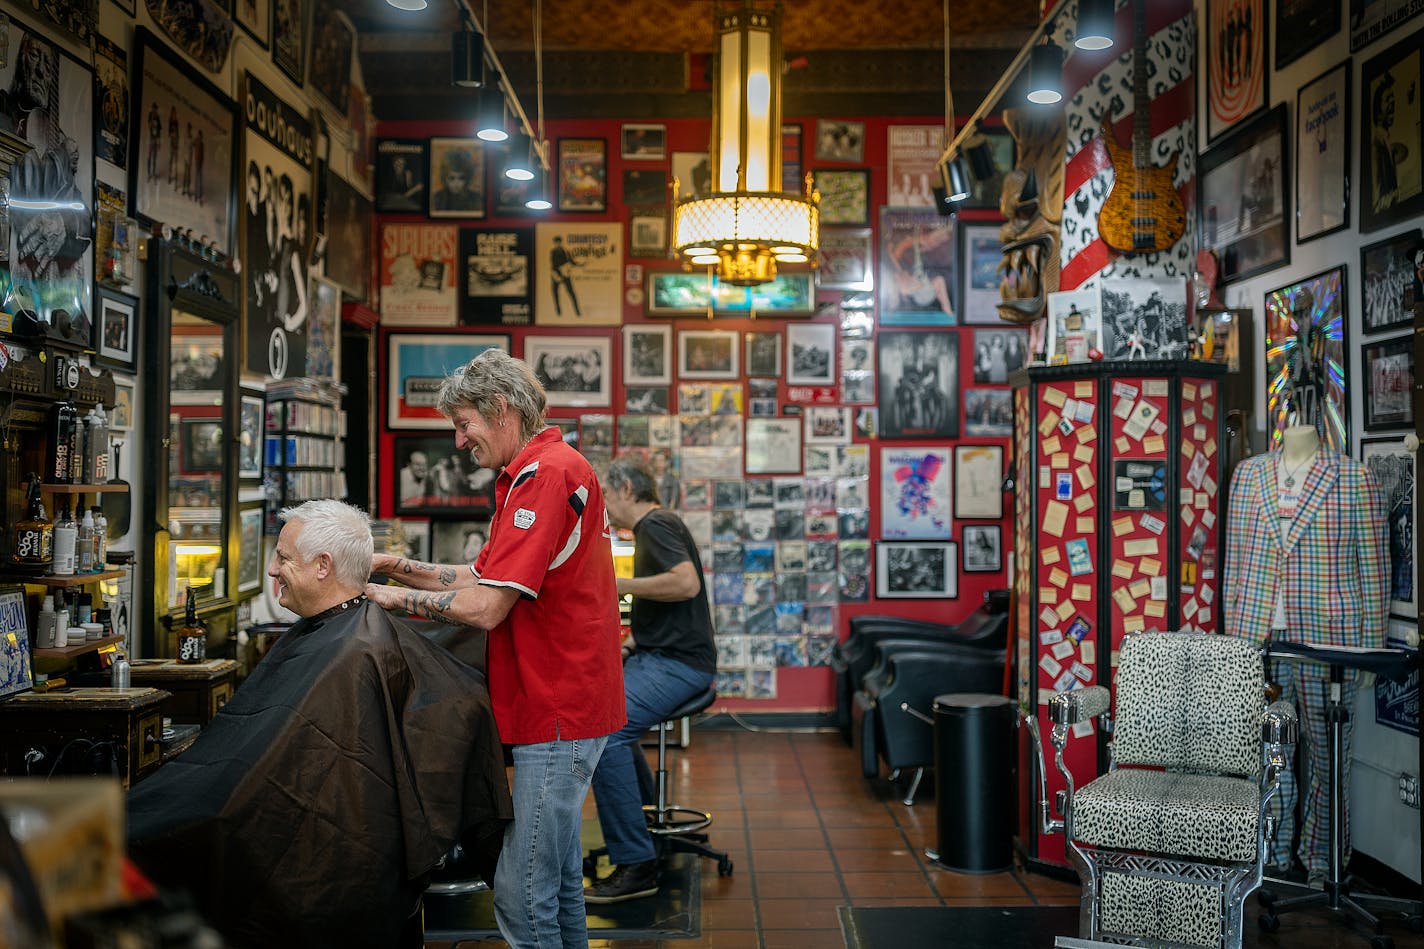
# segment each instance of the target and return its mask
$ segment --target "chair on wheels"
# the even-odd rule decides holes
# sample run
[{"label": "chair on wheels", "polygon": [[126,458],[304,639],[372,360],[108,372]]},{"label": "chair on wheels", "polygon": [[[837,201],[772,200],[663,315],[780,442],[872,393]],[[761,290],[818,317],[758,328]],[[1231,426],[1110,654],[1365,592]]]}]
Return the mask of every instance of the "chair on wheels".
[{"label": "chair on wheels", "polygon": [[1240,948],[1245,900],[1261,883],[1270,821],[1266,809],[1297,733],[1296,711],[1286,702],[1266,706],[1262,650],[1236,637],[1194,633],[1137,633],[1124,638],[1120,651],[1110,771],[1077,789],[1062,755],[1074,726],[1110,711],[1110,692],[1101,685],[1057,693],[1048,702],[1056,764],[1067,785],[1056,797],[1062,819],[1050,819],[1042,750],[1035,719],[1027,719],[1039,762],[1040,821],[1044,833],[1062,832],[1082,885],[1079,938],[1059,937],[1058,946],[1115,945]]}]

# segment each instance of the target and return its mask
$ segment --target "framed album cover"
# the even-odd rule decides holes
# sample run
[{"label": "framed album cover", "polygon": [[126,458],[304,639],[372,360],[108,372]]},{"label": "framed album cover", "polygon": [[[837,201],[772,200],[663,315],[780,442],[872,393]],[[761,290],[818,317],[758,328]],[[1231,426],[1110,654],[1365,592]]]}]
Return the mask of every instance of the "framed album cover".
[{"label": "framed album cover", "polygon": [[1412,335],[1366,343],[1363,348],[1362,359],[1368,387],[1365,396],[1364,427],[1366,431],[1412,427],[1414,419],[1413,406],[1414,359]]},{"label": "framed album cover", "polygon": [[1346,60],[1301,88],[1297,95],[1295,143],[1296,165],[1296,243],[1302,243],[1348,227],[1350,223],[1349,171],[1350,167],[1350,62]]},{"label": "framed album cover", "polygon": [[1413,307],[1420,298],[1421,282],[1424,278],[1424,233],[1417,227],[1361,248],[1363,319],[1363,332],[1368,335],[1403,327],[1413,322]]},{"label": "framed album cover", "polygon": [[1209,142],[1214,142],[1232,126],[1265,107],[1270,101],[1268,93],[1267,24],[1266,0],[1206,0],[1205,54],[1208,76],[1207,129]]},{"label": "framed album cover", "polygon": [[602,212],[607,210],[607,140],[600,138],[562,138],[557,142],[557,168],[558,176],[557,207],[560,212]]},{"label": "framed album cover", "polygon": [[1359,230],[1365,234],[1424,214],[1424,126],[1421,122],[1421,45],[1424,41],[1424,30],[1419,30],[1364,63],[1361,69],[1360,111],[1361,159],[1361,209]]},{"label": "framed album cover", "polygon": [[481,218],[485,216],[485,178],[484,143],[474,138],[436,138],[429,139],[429,172],[427,178],[431,185],[428,213],[431,218]]}]

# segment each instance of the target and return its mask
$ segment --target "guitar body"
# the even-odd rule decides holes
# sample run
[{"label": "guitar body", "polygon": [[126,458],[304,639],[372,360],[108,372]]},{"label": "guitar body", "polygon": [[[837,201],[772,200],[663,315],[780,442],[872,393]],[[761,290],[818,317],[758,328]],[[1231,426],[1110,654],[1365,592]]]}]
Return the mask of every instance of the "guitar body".
[{"label": "guitar body", "polygon": [[1186,228],[1185,207],[1172,179],[1179,155],[1174,153],[1164,166],[1147,165],[1143,167],[1134,162],[1132,149],[1123,146],[1116,140],[1109,122],[1105,120],[1100,134],[1109,154],[1115,175],[1115,181],[1098,215],[1099,234],[1109,247],[1122,253],[1148,253],[1166,250],[1180,239]]}]

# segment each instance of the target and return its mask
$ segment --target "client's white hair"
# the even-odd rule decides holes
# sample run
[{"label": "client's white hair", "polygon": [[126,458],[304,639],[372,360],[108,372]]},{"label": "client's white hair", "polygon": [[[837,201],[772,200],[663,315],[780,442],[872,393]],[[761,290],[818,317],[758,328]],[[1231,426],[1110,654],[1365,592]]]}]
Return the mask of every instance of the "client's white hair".
[{"label": "client's white hair", "polygon": [[284,523],[297,521],[304,525],[296,541],[296,553],[304,560],[312,560],[324,551],[332,557],[336,580],[363,589],[370,576],[374,551],[369,514],[342,501],[330,499],[308,501],[296,506],[282,509],[278,516]]}]

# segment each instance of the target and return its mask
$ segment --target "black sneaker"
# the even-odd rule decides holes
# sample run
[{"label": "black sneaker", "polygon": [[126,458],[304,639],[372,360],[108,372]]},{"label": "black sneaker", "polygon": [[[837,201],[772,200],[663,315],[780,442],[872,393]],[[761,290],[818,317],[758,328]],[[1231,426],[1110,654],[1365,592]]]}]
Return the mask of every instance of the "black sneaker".
[{"label": "black sneaker", "polygon": [[608,876],[586,888],[584,892],[586,903],[599,904],[611,904],[654,895],[658,892],[657,860],[651,860],[634,864],[620,865]]}]

